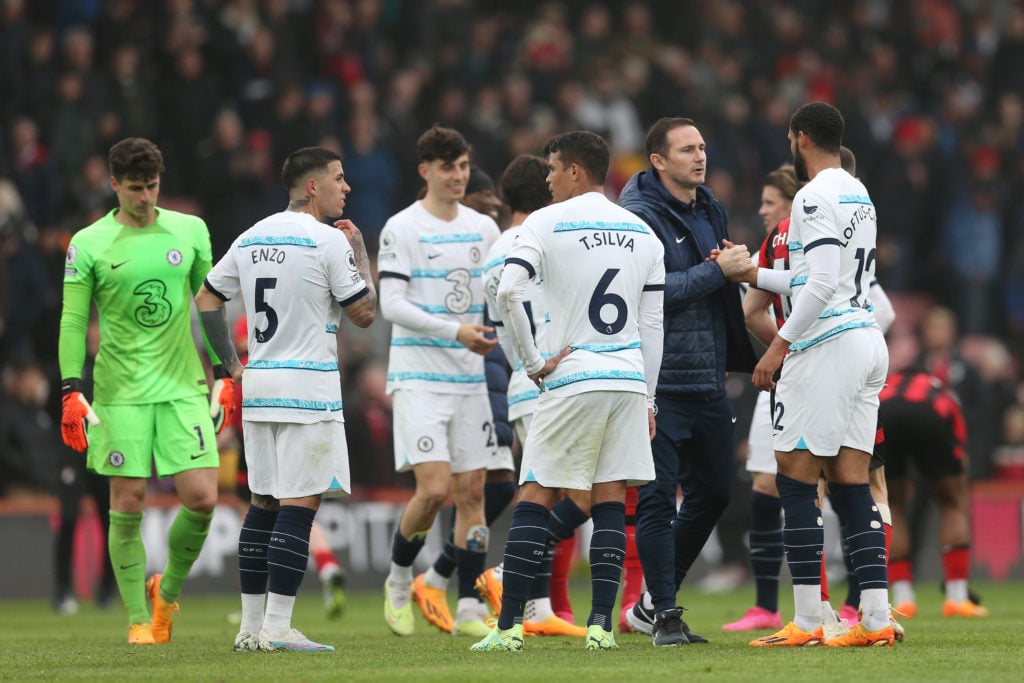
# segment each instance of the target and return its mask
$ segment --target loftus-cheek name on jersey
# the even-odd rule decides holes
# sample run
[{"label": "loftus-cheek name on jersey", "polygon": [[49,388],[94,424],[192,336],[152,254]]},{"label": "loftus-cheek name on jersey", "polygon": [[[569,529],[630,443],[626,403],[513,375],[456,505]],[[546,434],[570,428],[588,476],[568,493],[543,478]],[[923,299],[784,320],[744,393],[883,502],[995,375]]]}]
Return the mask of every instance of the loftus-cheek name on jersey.
[{"label": "loftus-cheek name on jersey", "polygon": [[597,231],[590,234],[585,235],[578,240],[588,251],[594,248],[602,246],[610,246],[624,248],[634,252],[634,240],[633,236],[619,232],[603,231]]},{"label": "loftus-cheek name on jersey", "polygon": [[274,247],[254,249],[250,252],[253,265],[262,262],[272,262],[280,264],[284,263],[286,256],[286,251]]},{"label": "loftus-cheek name on jersey", "polygon": [[845,248],[848,245],[861,223],[868,219],[874,223],[876,219],[874,207],[870,205],[862,205],[857,208],[852,215],[849,223],[843,232],[843,236],[846,241],[841,245]]}]

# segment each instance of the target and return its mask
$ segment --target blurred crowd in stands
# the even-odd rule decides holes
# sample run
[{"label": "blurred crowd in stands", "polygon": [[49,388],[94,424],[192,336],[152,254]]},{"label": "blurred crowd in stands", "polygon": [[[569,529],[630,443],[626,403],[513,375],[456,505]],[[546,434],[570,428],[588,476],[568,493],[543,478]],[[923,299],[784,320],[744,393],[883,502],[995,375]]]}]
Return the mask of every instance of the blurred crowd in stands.
[{"label": "blurred crowd in stands", "polygon": [[[732,237],[755,250],[764,235],[757,213],[764,174],[791,158],[786,137],[790,112],[808,100],[836,103],[847,120],[846,138],[876,206],[879,226],[878,277],[895,301],[899,318],[890,334],[894,368],[921,361],[960,392],[971,428],[972,478],[1024,477],[1024,4],[1016,0],[658,0],[637,1],[559,0],[0,0],[0,363],[4,370],[0,411],[0,494],[47,486],[60,450],[56,355],[64,251],[70,235],[114,206],[105,159],[108,146],[126,136],[150,137],[165,153],[161,205],[201,214],[210,227],[215,259],[253,221],[286,206],[277,173],[286,154],[301,146],[322,145],[340,150],[352,192],[346,212],[373,244],[387,217],[413,200],[419,187],[414,141],[435,121],[461,130],[474,146],[474,161],[496,179],[515,154],[538,153],[551,134],[584,127],[607,136],[615,153],[607,191],[613,199],[632,173],[644,167],[643,139],[647,127],[662,115],[694,118],[708,143],[708,184],[729,209]],[[367,484],[391,482],[389,405],[381,387],[388,326],[381,320],[365,335],[343,327],[346,399],[376,455],[352,456],[374,463],[355,478]]]}]

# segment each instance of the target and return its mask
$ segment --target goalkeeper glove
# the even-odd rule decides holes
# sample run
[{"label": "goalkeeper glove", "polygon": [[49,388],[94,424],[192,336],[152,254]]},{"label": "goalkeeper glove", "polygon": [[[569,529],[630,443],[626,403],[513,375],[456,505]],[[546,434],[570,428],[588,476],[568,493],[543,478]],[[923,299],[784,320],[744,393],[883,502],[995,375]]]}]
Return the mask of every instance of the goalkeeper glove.
[{"label": "goalkeeper glove", "polygon": [[234,396],[234,381],[223,365],[215,365],[213,371],[215,380],[211,394],[210,409],[210,414],[214,424],[215,432],[219,434],[227,423],[235,409]]},{"label": "goalkeeper glove", "polygon": [[61,432],[64,443],[78,452],[85,452],[88,447],[87,424],[96,426],[100,421],[81,391],[82,387],[81,379],[72,378],[62,381],[62,407]]}]

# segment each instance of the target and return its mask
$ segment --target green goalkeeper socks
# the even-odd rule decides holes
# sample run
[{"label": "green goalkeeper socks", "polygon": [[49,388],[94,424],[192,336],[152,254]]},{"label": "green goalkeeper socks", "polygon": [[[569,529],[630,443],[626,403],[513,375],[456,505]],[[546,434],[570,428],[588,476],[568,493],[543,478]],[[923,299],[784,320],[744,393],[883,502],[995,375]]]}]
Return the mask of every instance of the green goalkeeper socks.
[{"label": "green goalkeeper socks", "polygon": [[123,513],[111,510],[108,538],[108,549],[116,580],[123,602],[128,612],[130,624],[145,623],[151,621],[146,601],[145,583],[146,555],[141,532],[142,513]]},{"label": "green goalkeeper socks", "polygon": [[181,506],[168,532],[168,559],[160,585],[161,598],[170,603],[176,602],[184,581],[200,552],[208,534],[213,514],[204,515]]}]

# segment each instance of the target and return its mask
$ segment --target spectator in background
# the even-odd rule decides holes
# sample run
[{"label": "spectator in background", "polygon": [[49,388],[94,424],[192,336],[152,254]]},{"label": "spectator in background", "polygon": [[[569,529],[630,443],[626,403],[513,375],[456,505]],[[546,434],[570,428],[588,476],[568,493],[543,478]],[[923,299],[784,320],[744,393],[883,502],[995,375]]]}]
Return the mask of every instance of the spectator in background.
[{"label": "spectator in background", "polygon": [[1024,407],[1020,404],[1012,404],[1005,412],[1003,416],[1002,438],[1000,443],[993,453],[993,473],[996,478],[1002,480],[1024,480]]},{"label": "spectator in background", "polygon": [[348,209],[351,219],[359,225],[371,244],[375,244],[384,225],[396,208],[396,192],[400,185],[397,163],[393,155],[380,141],[380,122],[373,110],[363,109],[354,113],[348,127],[349,134],[343,146],[343,155],[347,176],[353,186],[358,188],[357,200]]},{"label": "spectator in background", "polygon": [[30,357],[24,356],[11,362],[4,370],[2,378],[3,393],[0,414],[0,479],[3,495],[54,489],[54,477],[58,469],[60,445],[54,421],[45,409],[49,390],[45,375],[37,362]]},{"label": "spectator in background", "polygon": [[960,327],[965,335],[993,332],[996,328],[995,318],[1001,311],[1001,299],[998,288],[1000,267],[1002,263],[1004,226],[999,203],[999,189],[998,185],[999,163],[998,152],[991,148],[977,148],[970,153],[970,177],[968,182],[961,184],[952,202],[944,231],[945,253],[949,254],[951,277],[950,290]]}]

